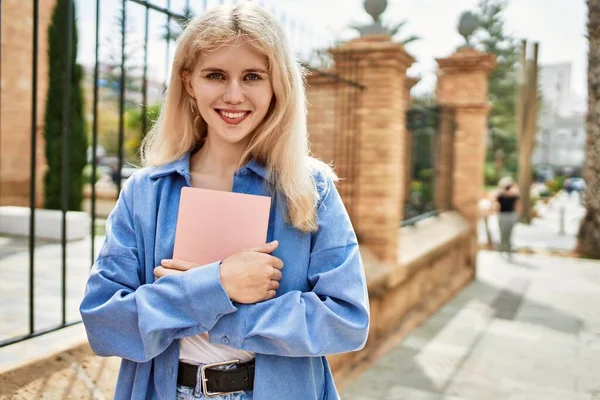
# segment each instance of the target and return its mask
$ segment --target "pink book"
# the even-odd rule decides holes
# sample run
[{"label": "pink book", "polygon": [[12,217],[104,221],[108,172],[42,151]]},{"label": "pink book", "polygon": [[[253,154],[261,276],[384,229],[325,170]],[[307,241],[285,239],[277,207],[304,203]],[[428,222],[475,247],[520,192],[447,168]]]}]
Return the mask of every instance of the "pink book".
[{"label": "pink book", "polygon": [[196,263],[203,265],[224,259],[238,252],[262,245],[266,243],[271,201],[270,197],[188,187],[183,187],[181,193],[175,239],[173,258]]}]

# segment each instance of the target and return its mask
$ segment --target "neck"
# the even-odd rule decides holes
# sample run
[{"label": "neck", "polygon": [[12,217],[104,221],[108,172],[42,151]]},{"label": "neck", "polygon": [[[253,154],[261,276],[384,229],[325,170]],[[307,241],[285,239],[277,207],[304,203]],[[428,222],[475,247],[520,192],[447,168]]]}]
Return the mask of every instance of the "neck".
[{"label": "neck", "polygon": [[210,134],[201,149],[193,155],[190,160],[190,172],[195,173],[200,173],[223,176],[231,176],[238,168],[241,159],[246,148],[245,143],[239,143],[234,145],[218,141],[210,140]]}]

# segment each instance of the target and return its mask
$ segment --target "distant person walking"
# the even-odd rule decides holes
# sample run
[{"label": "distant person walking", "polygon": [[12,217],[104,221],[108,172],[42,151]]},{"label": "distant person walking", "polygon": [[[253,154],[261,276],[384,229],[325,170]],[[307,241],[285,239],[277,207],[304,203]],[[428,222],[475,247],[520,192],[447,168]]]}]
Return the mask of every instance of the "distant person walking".
[{"label": "distant person walking", "polygon": [[506,252],[510,259],[512,256],[512,249],[511,238],[514,226],[518,221],[517,204],[520,196],[518,187],[511,177],[503,177],[498,184],[499,190],[495,199],[498,204],[499,210],[498,220],[501,237],[499,251]]}]

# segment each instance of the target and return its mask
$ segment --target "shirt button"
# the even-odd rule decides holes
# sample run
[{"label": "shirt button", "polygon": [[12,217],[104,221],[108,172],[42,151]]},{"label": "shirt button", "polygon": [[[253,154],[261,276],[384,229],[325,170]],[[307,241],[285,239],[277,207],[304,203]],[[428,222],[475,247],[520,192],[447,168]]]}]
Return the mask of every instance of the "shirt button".
[{"label": "shirt button", "polygon": [[240,171],[242,175],[246,175],[248,173],[247,169],[243,168],[245,169],[243,169]]},{"label": "shirt button", "polygon": [[221,341],[222,343],[227,345],[228,343],[229,345],[230,341],[225,335],[224,337],[222,337]]}]

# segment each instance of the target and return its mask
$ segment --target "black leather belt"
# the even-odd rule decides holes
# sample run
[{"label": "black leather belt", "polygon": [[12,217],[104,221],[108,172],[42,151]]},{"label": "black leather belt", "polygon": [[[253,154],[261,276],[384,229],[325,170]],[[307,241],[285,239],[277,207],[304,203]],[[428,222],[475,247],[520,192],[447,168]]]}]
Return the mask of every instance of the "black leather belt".
[{"label": "black leather belt", "polygon": [[[198,369],[201,368],[202,391],[205,396],[214,396],[224,394],[249,390],[253,389],[255,362],[254,360],[241,364],[238,360],[223,362],[199,366],[188,364],[180,361],[178,369],[178,377],[177,381],[178,385],[195,388],[197,384]],[[217,366],[236,365],[235,368],[226,370],[222,369],[215,369]]]}]

